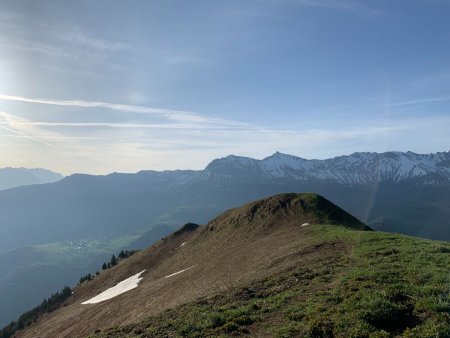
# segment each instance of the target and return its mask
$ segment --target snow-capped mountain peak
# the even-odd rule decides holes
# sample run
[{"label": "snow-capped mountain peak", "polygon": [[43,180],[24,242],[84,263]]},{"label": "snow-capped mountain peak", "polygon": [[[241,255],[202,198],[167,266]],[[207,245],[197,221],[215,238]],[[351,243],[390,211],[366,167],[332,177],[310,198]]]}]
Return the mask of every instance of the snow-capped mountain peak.
[{"label": "snow-capped mountain peak", "polygon": [[386,180],[396,182],[415,177],[431,177],[441,179],[450,180],[450,152],[427,154],[418,154],[411,152],[389,152],[381,153],[359,152],[346,156],[339,156],[334,158],[322,160],[310,160],[277,152],[272,155],[261,160],[231,155],[227,157],[212,161],[205,170],[208,177],[214,176],[216,180],[223,176],[247,179],[258,176],[267,180],[275,179],[316,180],[329,180],[348,185],[374,183]]}]

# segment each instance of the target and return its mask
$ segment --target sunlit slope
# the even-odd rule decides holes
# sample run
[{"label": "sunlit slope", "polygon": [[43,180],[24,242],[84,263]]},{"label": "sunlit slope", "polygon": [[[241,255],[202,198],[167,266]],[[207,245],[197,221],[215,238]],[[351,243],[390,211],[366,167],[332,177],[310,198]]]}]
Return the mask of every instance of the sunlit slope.
[{"label": "sunlit slope", "polygon": [[270,337],[450,337],[450,278],[449,274],[450,258],[450,246],[448,242],[437,242],[384,233],[354,231],[336,226],[322,225],[312,225],[306,230],[301,230],[308,238],[303,249],[295,254],[287,255],[275,263],[284,265],[281,271],[229,289],[208,297],[198,299],[165,312],[150,316],[136,324],[122,325],[90,335],[91,338],[122,337],[203,337],[233,336]]},{"label": "sunlit slope", "polygon": [[[101,337],[206,336],[245,334],[256,336],[366,336],[372,333],[385,336],[407,333],[424,334],[448,333],[448,308],[449,277],[446,269],[450,264],[450,246],[445,243],[420,240],[398,235],[373,232],[362,223],[324,198],[314,194],[282,194],[248,204],[240,208],[230,210],[203,226],[190,224],[151,247],[121,262],[118,266],[104,271],[93,280],[82,284],[62,308],[45,316],[18,335],[24,337],[82,337],[94,334]],[[81,304],[143,270],[142,279],[136,288],[99,303],[85,305]]]}]

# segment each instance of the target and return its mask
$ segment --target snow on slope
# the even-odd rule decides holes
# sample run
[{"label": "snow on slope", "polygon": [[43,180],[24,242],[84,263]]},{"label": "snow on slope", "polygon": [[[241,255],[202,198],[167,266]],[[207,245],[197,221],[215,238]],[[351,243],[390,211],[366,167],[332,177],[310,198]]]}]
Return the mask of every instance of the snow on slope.
[{"label": "snow on slope", "polygon": [[349,185],[372,183],[382,180],[388,180],[397,182],[410,178],[431,175],[436,175],[450,181],[450,154],[446,152],[422,155],[410,152],[362,153],[356,153],[346,156],[341,156],[324,160],[309,160],[298,157],[277,152],[271,156],[260,160],[245,157],[231,156],[212,161],[204,171],[202,177],[204,181],[210,180],[217,181],[237,177],[243,180],[259,177],[267,180],[280,179],[309,180],[330,180]]},{"label": "snow on slope", "polygon": [[141,274],[146,271],[144,270],[120,282],[115,286],[108,289],[96,296],[92,298],[87,301],[80,303],[84,305],[91,304],[96,304],[115,297],[137,287],[139,283],[142,279]]},{"label": "snow on slope", "polygon": [[163,278],[169,278],[182,273],[191,269],[195,267],[196,266],[197,266],[197,264],[192,266],[182,270],[176,272],[166,276]]}]

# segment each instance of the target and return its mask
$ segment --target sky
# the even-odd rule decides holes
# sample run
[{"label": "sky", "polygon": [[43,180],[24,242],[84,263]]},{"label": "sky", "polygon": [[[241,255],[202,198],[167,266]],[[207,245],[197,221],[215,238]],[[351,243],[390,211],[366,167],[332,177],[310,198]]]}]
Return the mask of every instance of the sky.
[{"label": "sky", "polygon": [[213,159],[231,154],[263,158],[277,151],[302,157],[322,159],[362,151],[412,151],[420,154],[450,150],[450,0],[227,0],[176,0],[142,1],[90,0],[67,1],[0,0],[0,167],[42,167],[67,175],[78,172],[96,174],[172,169],[202,169]]}]

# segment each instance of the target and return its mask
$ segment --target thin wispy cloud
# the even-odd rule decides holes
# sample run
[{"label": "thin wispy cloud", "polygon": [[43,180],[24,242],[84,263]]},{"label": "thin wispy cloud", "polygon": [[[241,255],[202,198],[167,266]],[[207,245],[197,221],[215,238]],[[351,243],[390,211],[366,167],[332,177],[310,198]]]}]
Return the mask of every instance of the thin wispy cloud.
[{"label": "thin wispy cloud", "polygon": [[[0,112],[0,116],[5,116],[9,121],[13,121],[14,127],[47,128],[56,128],[60,127],[77,128],[100,128],[123,129],[141,129],[178,130],[195,131],[193,130],[221,131],[230,135],[235,134],[251,132],[264,134],[295,135],[301,134],[313,138],[327,138],[331,137],[338,138],[350,138],[359,137],[365,135],[376,135],[400,130],[406,128],[403,126],[390,126],[350,129],[344,131],[336,130],[317,129],[301,130],[279,129],[262,126],[246,124],[235,126],[214,125],[197,123],[195,124],[157,123],[125,123],[103,122],[63,122],[41,121],[33,121],[22,119],[10,113]],[[0,122],[0,124],[11,124],[11,122]]]},{"label": "thin wispy cloud", "polygon": [[27,51],[41,53],[48,55],[54,56],[55,57],[74,58],[74,56],[63,49],[48,45],[38,43],[30,41],[15,41],[17,42],[0,43],[0,48],[5,49],[16,49],[22,51]]},{"label": "thin wispy cloud", "polygon": [[99,138],[85,137],[71,137],[69,136],[41,133],[42,128],[54,128],[59,131],[58,127],[63,128],[79,128],[83,129],[88,128],[135,129],[143,129],[193,131],[200,129],[210,133],[214,133],[219,136],[232,137],[239,137],[250,132],[256,133],[262,135],[285,135],[289,137],[296,137],[300,136],[313,139],[340,139],[360,137],[363,135],[375,135],[392,132],[400,129],[404,129],[404,126],[389,126],[365,128],[360,128],[345,130],[334,130],[320,129],[298,130],[282,129],[270,128],[265,126],[249,125],[238,127],[214,126],[198,124],[185,124],[163,123],[159,124],[141,123],[124,123],[102,122],[63,122],[41,121],[34,121],[19,117],[13,114],[5,112],[0,112],[0,116],[5,120],[0,121],[0,125],[21,134],[25,132],[35,135],[34,139],[38,140],[36,134],[44,138],[67,138],[93,140]]},{"label": "thin wispy cloud", "polygon": [[14,136],[28,139],[40,145],[51,148],[55,150],[65,151],[65,144],[60,142],[69,141],[98,141],[103,139],[98,137],[86,136],[76,136],[66,135],[62,133],[45,130],[39,127],[39,125],[34,125],[33,122],[6,112],[0,112],[0,117],[4,120],[0,120],[0,128],[9,132]]},{"label": "thin wispy cloud", "polygon": [[62,32],[58,31],[54,33],[57,38],[63,41],[73,44],[79,45],[82,47],[86,47],[108,52],[128,50],[131,46],[129,44],[119,41],[114,41],[106,40],[90,36],[86,34],[77,31],[69,32],[66,31]]},{"label": "thin wispy cloud", "polygon": [[[117,40],[106,39],[100,36],[102,34],[93,34],[86,32],[83,26],[65,22],[60,22],[57,24],[48,20],[42,21],[33,16],[20,14],[15,12],[6,11],[0,11],[0,26],[16,29],[17,25],[21,25],[23,30],[29,29],[30,30],[41,31],[40,37],[49,44],[43,51],[51,50],[52,46],[57,47],[64,43],[66,50],[68,46],[75,48],[82,48],[104,52],[117,52],[127,50],[131,48],[131,44]],[[37,41],[25,39],[22,36],[18,35],[12,38],[18,42],[33,44]]]},{"label": "thin wispy cloud", "polygon": [[424,98],[420,99],[397,102],[389,104],[391,106],[404,106],[415,105],[433,103],[443,102],[447,102],[450,101],[450,96],[440,96],[442,97],[438,97]]},{"label": "thin wispy cloud", "polygon": [[351,12],[367,16],[374,16],[382,14],[381,10],[368,6],[364,1],[344,0],[294,0],[298,3],[305,6],[315,7],[332,10],[342,10]]},{"label": "thin wispy cloud", "polygon": [[42,145],[56,149],[57,148],[53,145],[42,140],[29,135],[23,133],[14,129],[7,127],[3,125],[0,125],[0,129],[6,130],[7,131],[13,134],[22,138],[25,138]]},{"label": "thin wispy cloud", "polygon": [[215,126],[199,124],[175,124],[171,123],[163,124],[135,123],[119,123],[97,122],[58,122],[36,121],[31,121],[29,122],[19,122],[20,125],[25,126],[50,127],[75,127],[96,128],[110,128],[149,129],[187,129],[185,130],[203,129],[214,130],[219,129],[224,130],[235,129],[254,130],[258,130],[258,127],[235,127],[219,126]]},{"label": "thin wispy cloud", "polygon": [[4,130],[8,131],[16,135],[22,136],[34,142],[44,146],[56,149],[56,146],[39,137],[33,135],[34,128],[24,127],[19,123],[26,120],[20,119],[13,115],[5,112],[0,112],[0,117],[4,119],[0,124],[0,128]]},{"label": "thin wispy cloud", "polygon": [[104,108],[117,111],[156,115],[172,121],[200,123],[208,123],[212,125],[235,126],[237,127],[248,126],[248,124],[236,121],[217,118],[211,118],[196,113],[184,111],[157,108],[123,104],[110,103],[95,101],[73,100],[60,100],[44,98],[33,98],[21,96],[3,95],[0,94],[0,100],[13,101],[60,106],[65,106],[85,108]]}]

